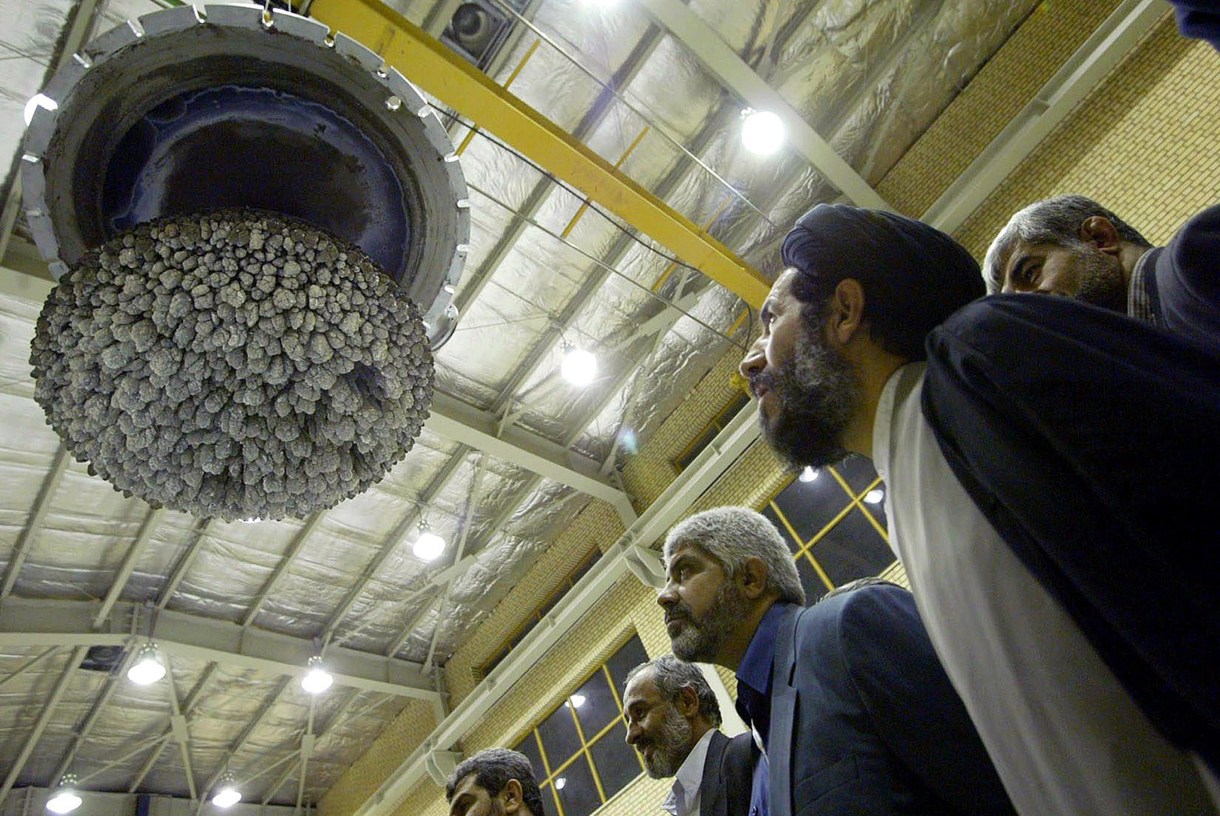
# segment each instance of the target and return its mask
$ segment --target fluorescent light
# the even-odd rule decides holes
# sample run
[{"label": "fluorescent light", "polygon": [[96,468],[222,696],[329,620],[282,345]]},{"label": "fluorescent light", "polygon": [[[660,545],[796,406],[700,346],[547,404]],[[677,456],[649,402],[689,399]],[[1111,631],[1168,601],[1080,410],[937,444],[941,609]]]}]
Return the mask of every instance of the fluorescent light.
[{"label": "fluorescent light", "polygon": [[311,694],[319,694],[326,691],[333,683],[333,677],[321,664],[321,656],[315,655],[308,660],[308,671],[301,681],[302,689]]},{"label": "fluorescent light", "polygon": [[589,385],[596,379],[598,371],[598,365],[596,357],[589,351],[571,346],[566,346],[561,366],[561,372],[564,378],[574,385],[581,387]]},{"label": "fluorescent light", "polygon": [[805,466],[798,476],[799,481],[808,483],[814,481],[818,478],[819,472],[810,466]]},{"label": "fluorescent light", "polygon": [[882,502],[884,497],[884,491],[879,488],[875,488],[868,491],[863,498],[863,502],[871,504],[877,504]]},{"label": "fluorescent light", "polygon": [[445,551],[446,543],[442,537],[432,532],[427,525],[421,523],[419,536],[413,546],[414,555],[424,561],[432,561],[438,558]]},{"label": "fluorescent light", "polygon": [[137,685],[146,686],[159,681],[166,673],[166,668],[159,655],[157,648],[150,642],[146,642],[139,650],[135,661],[127,672],[128,679]]},{"label": "fluorescent light", "polygon": [[782,120],[774,113],[767,111],[756,111],[749,109],[743,111],[741,139],[747,150],[761,156],[773,155],[785,143],[785,130]]}]

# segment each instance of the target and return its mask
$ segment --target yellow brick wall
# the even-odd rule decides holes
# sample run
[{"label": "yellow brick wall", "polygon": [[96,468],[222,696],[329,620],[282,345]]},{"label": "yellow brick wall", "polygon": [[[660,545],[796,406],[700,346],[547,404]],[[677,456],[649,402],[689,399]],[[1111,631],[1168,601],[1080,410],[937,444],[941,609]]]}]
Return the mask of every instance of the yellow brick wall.
[{"label": "yellow brick wall", "polygon": [[[1214,149],[1214,134],[1220,131],[1220,57],[1206,46],[1181,40],[1165,21],[996,192],[963,227],[958,236],[978,257],[1009,213],[1035,198],[1073,190],[1099,197],[1155,241],[1163,241],[1186,216],[1213,200],[1220,187],[1220,155]],[[882,194],[904,213],[921,214],[1115,4],[1114,0],[1081,0],[1043,4],[879,185]],[[654,594],[629,575],[617,584],[552,652],[531,670],[462,742],[467,754],[492,745],[512,745],[565,697],[635,629],[650,656],[669,651]],[[474,674],[592,547],[606,548],[622,533],[622,524],[608,507],[596,501],[588,506],[446,666],[454,705],[474,688]],[[740,354],[730,351],[624,468],[623,480],[640,511],[654,501],[677,475],[671,461],[736,394],[732,379]],[[431,712],[425,704],[411,703],[320,802],[321,816],[348,816],[432,730]],[[692,509],[692,513],[719,504],[759,505],[789,478],[773,455],[762,445],[753,447]],[[641,777],[598,812],[603,816],[654,815],[668,785]],[[425,779],[401,803],[394,816],[444,816],[444,791]],[[901,567],[893,566],[884,575],[905,584]],[[731,693],[734,689],[732,674],[720,671]]]},{"label": "yellow brick wall", "polygon": [[1117,5],[1117,0],[1080,0],[1076,2],[1048,2],[1040,5],[978,73],[878,185],[878,192],[899,211],[918,218],[1013,118]]},{"label": "yellow brick wall", "polygon": [[365,753],[352,765],[328,791],[319,804],[319,812],[325,814],[350,814],[370,796],[437,725],[430,702],[412,700],[385,728]]},{"label": "yellow brick wall", "polygon": [[956,237],[980,259],[995,233],[1015,210],[1049,195],[1078,192],[1099,200],[1155,243],[1164,243],[1189,216],[1220,199],[1220,155],[1215,138],[1220,131],[1220,55],[1207,44],[1180,37],[1170,15],[1150,33],[1149,38],[1039,146],[963,225]]}]

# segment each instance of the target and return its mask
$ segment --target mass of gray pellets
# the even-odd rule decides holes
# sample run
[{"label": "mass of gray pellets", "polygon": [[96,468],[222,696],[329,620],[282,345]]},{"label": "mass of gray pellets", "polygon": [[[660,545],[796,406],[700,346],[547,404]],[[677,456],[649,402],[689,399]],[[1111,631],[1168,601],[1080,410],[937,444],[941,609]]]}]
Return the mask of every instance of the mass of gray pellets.
[{"label": "mass of gray pellets", "polygon": [[152,505],[223,519],[302,517],[366,490],[409,450],[427,416],[432,394],[433,362],[420,311],[366,254],[301,221],[259,211],[226,210],[207,214],[168,218],[140,225],[87,255],[51,292],[38,321],[30,355],[36,381],[35,397],[72,454],[126,495],[136,495]]}]

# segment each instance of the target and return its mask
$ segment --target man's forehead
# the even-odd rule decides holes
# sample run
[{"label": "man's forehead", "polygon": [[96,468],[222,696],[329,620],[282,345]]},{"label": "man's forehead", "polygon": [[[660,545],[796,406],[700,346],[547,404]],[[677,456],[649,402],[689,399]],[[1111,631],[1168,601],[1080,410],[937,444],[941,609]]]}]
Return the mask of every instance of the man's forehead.
[{"label": "man's forehead", "polygon": [[654,672],[653,668],[647,668],[632,677],[628,683],[624,695],[624,706],[629,707],[634,701],[648,702],[657,696],[657,692],[654,680]]},{"label": "man's forehead", "polygon": [[782,301],[790,296],[792,281],[799,272],[793,267],[787,267],[780,274],[773,283],[769,294],[765,303],[769,303]]},{"label": "man's forehead", "polygon": [[485,792],[485,789],[477,784],[477,772],[471,772],[461,779],[455,787],[453,797],[455,799],[464,794],[476,794],[479,792]]}]

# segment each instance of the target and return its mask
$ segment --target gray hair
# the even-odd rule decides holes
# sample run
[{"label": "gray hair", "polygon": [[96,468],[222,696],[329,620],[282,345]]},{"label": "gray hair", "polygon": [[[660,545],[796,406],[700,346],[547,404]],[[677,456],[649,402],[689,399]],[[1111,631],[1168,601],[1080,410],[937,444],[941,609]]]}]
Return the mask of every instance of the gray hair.
[{"label": "gray hair", "polygon": [[689,687],[695,692],[699,705],[698,712],[709,720],[713,726],[720,726],[722,718],[718,700],[702,671],[694,664],[683,661],[672,655],[666,655],[638,665],[630,671],[624,684],[624,691],[633,678],[648,669],[653,670],[652,679],[657,690],[664,700],[672,704],[678,699],[681,689]]},{"label": "gray hair", "polygon": [[494,797],[500,793],[511,779],[516,779],[521,786],[523,802],[533,816],[543,816],[544,812],[539,786],[535,779],[529,758],[523,754],[513,750],[502,748],[490,748],[479,752],[460,763],[448,779],[446,785],[446,800],[451,802],[458,786],[468,775],[475,774],[475,784],[487,791],[489,796]]},{"label": "gray hair", "polygon": [[792,555],[774,525],[759,513],[749,508],[729,506],[711,509],[687,518],[669,531],[664,547],[664,557],[667,565],[679,547],[695,545],[720,564],[730,579],[736,576],[749,558],[759,558],[767,567],[766,589],[776,591],[781,601],[805,605],[806,597]]},{"label": "gray hair", "polygon": [[1084,221],[1092,216],[1102,216],[1113,224],[1121,240],[1143,247],[1152,246],[1140,233],[1098,202],[1085,196],[1072,194],[1050,198],[1034,203],[1015,213],[993,241],[984,258],[982,273],[989,294],[994,294],[1002,290],[1004,279],[1003,268],[1018,242],[1069,247],[1081,245],[1080,228]]}]

